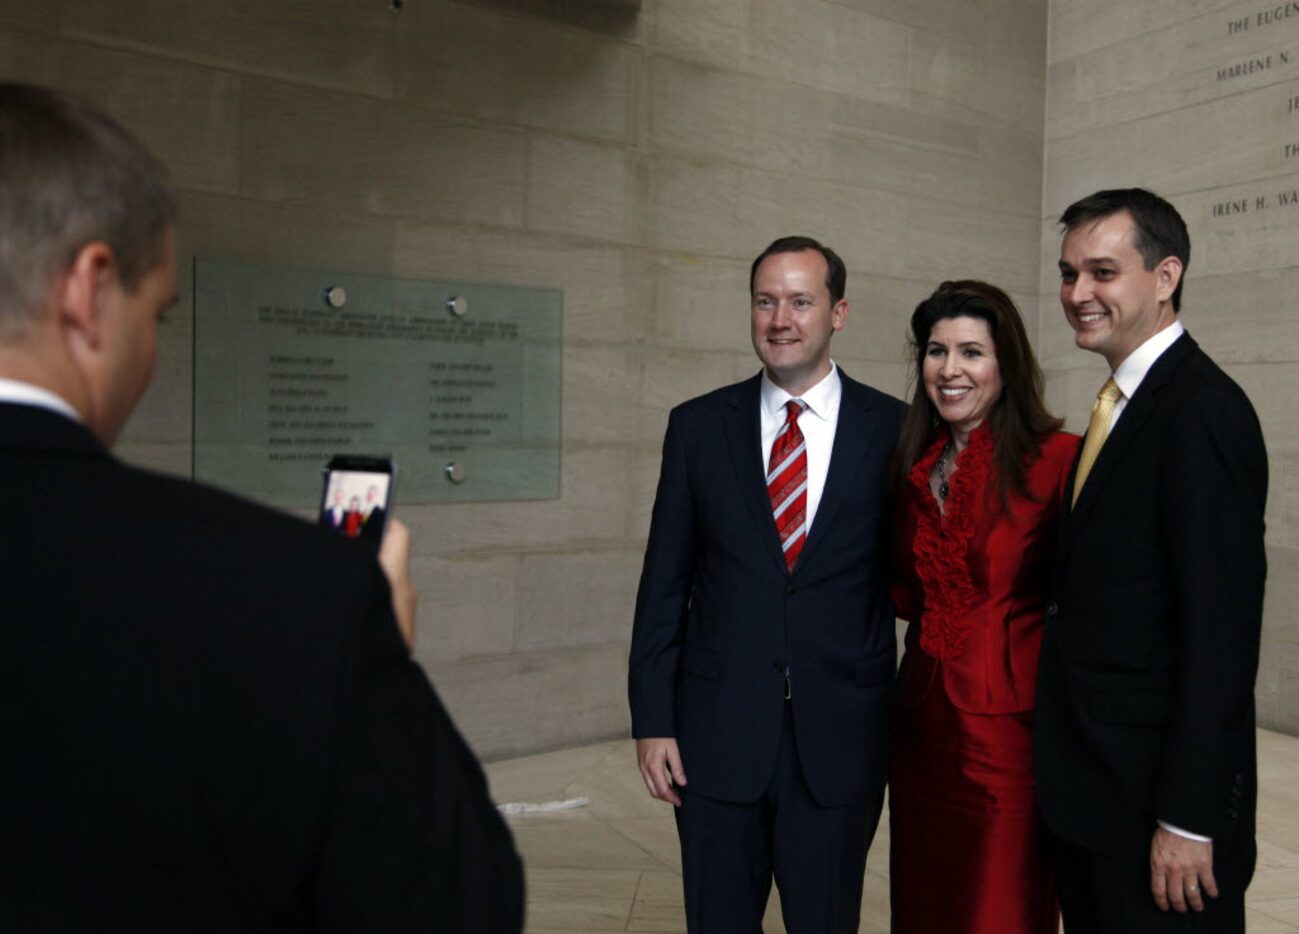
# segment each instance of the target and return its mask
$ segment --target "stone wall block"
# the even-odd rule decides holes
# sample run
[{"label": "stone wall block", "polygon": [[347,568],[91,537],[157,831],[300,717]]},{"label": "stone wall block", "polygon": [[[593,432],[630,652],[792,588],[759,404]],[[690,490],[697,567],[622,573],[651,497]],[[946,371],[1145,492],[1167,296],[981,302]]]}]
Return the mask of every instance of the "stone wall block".
[{"label": "stone wall block", "polygon": [[[641,273],[652,285],[653,307],[652,339],[670,346],[689,346],[700,350],[735,351],[750,347],[750,303],[748,289],[749,261],[731,260],[686,253],[656,253],[645,257]],[[766,243],[753,247],[754,257],[765,247]]]},{"label": "stone wall block", "polygon": [[636,592],[642,561],[642,548],[626,548],[586,552],[535,554],[522,556],[517,607],[518,626],[517,647],[521,651],[626,642],[630,639]]},{"label": "stone wall block", "polygon": [[912,0],[829,0],[835,4],[895,23],[911,27],[918,32],[936,33],[943,36],[961,38],[979,34],[983,25],[984,7],[987,3],[917,3]]},{"label": "stone wall block", "polygon": [[[485,557],[438,557],[418,556],[412,561],[411,577],[419,596],[417,615],[416,658],[427,666],[461,658],[507,654],[515,648],[514,626],[520,559],[515,554]],[[436,507],[406,507],[398,499],[395,513],[405,521],[410,508],[435,511]]]},{"label": "stone wall block", "polygon": [[230,194],[237,193],[239,178],[239,108],[241,81],[236,75],[144,55],[0,32],[0,69],[9,80],[52,84],[81,96],[106,110],[137,136],[166,164],[174,184],[181,189]]},{"label": "stone wall block", "polygon": [[1033,292],[1037,285],[1036,269],[1024,261],[1024,257],[1037,255],[1040,225],[1037,220],[993,211],[970,212],[942,202],[921,202],[914,200],[908,203],[909,214],[903,274],[910,279],[930,278],[935,280],[967,278],[973,274],[1011,292]]},{"label": "stone wall block", "polygon": [[[777,3],[763,2],[750,4],[748,35],[749,62],[762,62],[757,70],[789,82],[848,93],[874,95],[890,89],[909,89],[908,65],[916,32],[892,21],[838,4],[811,0],[786,0]],[[820,49],[813,55],[793,54],[796,49]]]},{"label": "stone wall block", "polygon": [[1047,38],[1048,61],[1056,62],[1092,54],[1103,50],[1125,37],[1139,37],[1179,21],[1188,21],[1200,16],[1217,13],[1219,19],[1226,19],[1225,11],[1238,6],[1250,7],[1239,0],[1144,0],[1140,3],[1133,3],[1128,0],[1051,0],[1050,28]]},{"label": "stone wall block", "polygon": [[408,3],[399,20],[397,96],[412,107],[469,116],[601,140],[626,142],[629,138],[638,50],[630,45],[544,21],[437,0],[427,3]]},{"label": "stone wall block", "polygon": [[659,0],[652,9],[644,9],[642,15],[653,15],[650,43],[657,53],[713,67],[723,67],[729,70],[742,70],[747,62],[745,31],[748,19],[748,0]]},{"label": "stone wall block", "polygon": [[60,19],[60,4],[52,2],[41,3],[33,2],[9,2],[0,7],[0,24],[29,32],[50,35],[57,33]]},{"label": "stone wall block", "polygon": [[[1181,193],[1193,193],[1197,197],[1231,179],[1233,190],[1242,184],[1268,179],[1262,194],[1274,194],[1275,176],[1293,173],[1293,166],[1287,168],[1284,148],[1258,129],[1286,118],[1287,98],[1273,87],[1237,94],[1181,109],[1079,130],[1069,120],[1067,111],[1059,111],[1070,135],[1047,137],[1045,203],[1066,205],[1078,197],[1101,188],[1140,184],[1175,200]],[[1153,151],[1161,154],[1157,160],[1148,158]],[[1299,74],[1299,54],[1293,70]]]},{"label": "stone wall block", "polygon": [[428,665],[429,675],[453,717],[480,757],[490,760],[626,736],[631,728],[626,698],[626,644],[614,644],[465,659]]},{"label": "stone wall block", "polygon": [[282,204],[266,203],[240,198],[181,192],[177,247],[179,267],[179,303],[168,316],[189,316],[192,310],[192,258],[210,256],[250,260],[273,266],[278,264],[379,275],[393,274],[394,224],[390,218],[335,214],[319,203]]},{"label": "stone wall block", "polygon": [[656,249],[728,255],[738,255],[737,242],[750,243],[755,238],[748,232],[738,233],[741,171],[735,166],[656,156],[648,161],[648,195],[646,209],[646,244]]},{"label": "stone wall block", "polygon": [[[827,125],[828,97],[809,88],[764,76],[739,74],[664,58],[654,58],[649,65],[649,142],[653,150],[680,156],[711,159],[787,172],[814,172],[821,166],[823,141]],[[771,114],[782,115],[773,123]]]},{"label": "stone wall block", "polygon": [[1025,74],[1039,78],[1046,65],[1048,4],[1035,0],[986,0],[982,41],[987,53],[996,61],[1005,62]]},{"label": "stone wall block", "polygon": [[1285,363],[1299,359],[1299,334],[1293,307],[1276,302],[1276,296],[1299,294],[1299,268],[1289,267],[1206,276],[1192,274],[1185,287],[1181,319],[1197,340],[1219,363]]},{"label": "stone wall block", "polygon": [[949,100],[1017,128],[1037,131],[1042,123],[1045,98],[1043,83],[1025,75],[1022,71],[992,57],[979,45],[972,42],[941,37],[928,33],[917,33],[912,40],[909,86],[918,92]]},{"label": "stone wall block", "polygon": [[638,440],[637,429],[638,386],[641,375],[635,357],[626,348],[570,345],[564,349],[562,375],[563,430],[566,446],[570,450],[590,445],[632,444]]},{"label": "stone wall block", "polygon": [[462,120],[403,110],[395,105],[256,80],[245,95],[242,193],[262,201],[329,204],[334,210],[351,214],[416,218],[516,228],[522,223],[526,166],[526,139],[522,134]]},{"label": "stone wall block", "polygon": [[563,451],[561,469],[561,495],[558,499],[423,505],[401,511],[403,520],[412,528],[415,554],[440,557],[590,546],[594,543],[623,542],[625,534],[625,511],[622,501],[627,455],[617,448],[602,447]]},{"label": "stone wall block", "polygon": [[[0,79],[57,86],[60,67],[63,55],[63,44],[51,35],[27,33],[6,24],[4,12],[0,12]],[[30,3],[22,6],[14,5],[14,12],[21,14],[24,10],[37,6]],[[45,9],[53,9],[52,5],[46,5]]]},{"label": "stone wall block", "polygon": [[526,203],[526,226],[533,231],[576,235],[606,242],[626,242],[633,238],[635,179],[632,160],[624,149],[544,136],[534,136],[529,140]]},{"label": "stone wall block", "polygon": [[393,38],[401,20],[383,3],[358,4],[349,0],[315,0],[309,3],[267,3],[256,0],[226,0],[216,4],[201,0],[133,0],[129,3],[105,3],[100,0],[61,0],[61,29],[65,36],[98,45],[115,45],[241,73],[265,75],[322,87],[340,89],[377,97],[392,97]]},{"label": "stone wall block", "polygon": [[866,187],[850,187],[807,177],[753,170],[740,175],[737,231],[747,235],[747,242],[769,243],[768,232],[802,232],[832,246],[850,268],[885,276],[906,275],[911,233],[906,215],[916,200]]},{"label": "stone wall block", "polygon": [[157,330],[157,355],[152,381],[121,431],[123,440],[155,443],[190,442],[192,437],[193,381],[192,349],[193,345],[192,320],[179,317],[175,319],[166,318],[159,322]]}]

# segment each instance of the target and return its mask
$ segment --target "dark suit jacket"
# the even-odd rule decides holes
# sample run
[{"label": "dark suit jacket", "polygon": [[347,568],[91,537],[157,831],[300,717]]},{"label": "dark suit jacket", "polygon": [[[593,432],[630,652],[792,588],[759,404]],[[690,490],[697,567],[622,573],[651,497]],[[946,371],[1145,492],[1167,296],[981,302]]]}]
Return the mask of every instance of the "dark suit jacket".
[{"label": "dark suit jacket", "polygon": [[1036,742],[1038,793],[1044,815],[1056,835],[1098,853],[1148,844],[1157,819],[1208,836],[1252,868],[1256,787],[1254,697],[1265,573],[1264,526],[1267,462],[1259,421],[1241,389],[1185,334],[1160,356],[1134,394],[1100,453],[1074,509],[1066,506],[1039,670]]},{"label": "dark suit jacket", "polygon": [[397,633],[386,582],[369,550],[316,527],[200,486],[130,468],[113,459],[80,425],[42,409],[0,403],[0,482],[7,524],[0,545],[0,732],[5,747],[0,782],[0,931],[518,931],[522,923],[521,871],[509,834],[487,796],[484,776]]},{"label": "dark suit jacket", "polygon": [[364,520],[361,529],[361,537],[375,543],[376,547],[381,541],[385,527],[386,510],[381,507],[374,507]]},{"label": "dark suit jacket", "polygon": [[637,604],[630,661],[629,691],[635,737],[677,737],[691,791],[736,802],[755,801],[766,787],[775,761],[782,724],[787,666],[799,755],[808,787],[821,805],[841,805],[879,792],[884,782],[889,692],[895,669],[894,617],[887,590],[886,466],[895,445],[903,407],[898,401],[842,375],[843,395],[826,485],[805,547],[792,575],[786,569],[765,486],[760,439],[759,376],[684,403],[671,412]]}]

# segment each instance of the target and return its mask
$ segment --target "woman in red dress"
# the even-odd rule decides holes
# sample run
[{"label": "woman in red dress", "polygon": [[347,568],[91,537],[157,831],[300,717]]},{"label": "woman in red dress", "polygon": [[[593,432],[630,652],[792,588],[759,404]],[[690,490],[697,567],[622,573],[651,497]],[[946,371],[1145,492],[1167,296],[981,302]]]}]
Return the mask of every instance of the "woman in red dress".
[{"label": "woman in red dress", "polygon": [[898,490],[894,596],[899,615],[910,621],[899,675],[890,781],[890,873],[893,933],[1056,934],[1059,920],[1053,869],[1034,795],[1032,732],[1035,681],[1057,515],[1079,439],[1062,431],[1043,403],[1043,379],[1014,303],[998,288],[978,281],[945,282],[915,310],[911,323],[918,379],[914,398],[901,434],[894,475]]}]

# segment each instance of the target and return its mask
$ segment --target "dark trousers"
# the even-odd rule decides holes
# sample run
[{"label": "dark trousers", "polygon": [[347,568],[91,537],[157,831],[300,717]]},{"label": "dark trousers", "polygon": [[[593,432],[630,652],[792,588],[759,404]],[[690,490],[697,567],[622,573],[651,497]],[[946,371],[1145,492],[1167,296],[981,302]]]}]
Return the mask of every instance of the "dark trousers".
[{"label": "dark trousers", "polygon": [[1214,844],[1214,876],[1220,893],[1217,899],[1204,895],[1205,911],[1180,913],[1172,909],[1161,911],[1151,894],[1149,844],[1120,855],[1098,854],[1055,838],[1057,884],[1066,934],[1160,934],[1178,932],[1201,934],[1238,934],[1245,931],[1244,891],[1249,879],[1233,868],[1232,855]]},{"label": "dark trousers", "polygon": [[866,853],[880,815],[881,798],[840,807],[822,807],[813,800],[802,775],[788,703],[777,762],[766,791],[758,801],[742,804],[720,801],[682,790],[682,804],[675,812],[681,844],[688,930],[696,934],[759,934],[773,876],[780,893],[785,928],[791,934],[855,934],[858,928]]}]

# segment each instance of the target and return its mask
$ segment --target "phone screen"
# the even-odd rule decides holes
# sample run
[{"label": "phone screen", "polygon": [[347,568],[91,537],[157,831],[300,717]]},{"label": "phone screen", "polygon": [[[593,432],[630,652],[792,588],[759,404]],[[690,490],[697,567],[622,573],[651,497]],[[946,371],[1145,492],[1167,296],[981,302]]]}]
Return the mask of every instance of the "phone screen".
[{"label": "phone screen", "polygon": [[319,523],[349,538],[371,541],[376,545],[382,540],[393,482],[393,465],[387,459],[338,456],[332,459],[326,469]]}]

